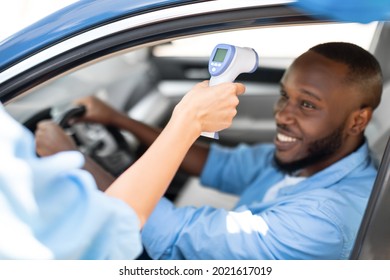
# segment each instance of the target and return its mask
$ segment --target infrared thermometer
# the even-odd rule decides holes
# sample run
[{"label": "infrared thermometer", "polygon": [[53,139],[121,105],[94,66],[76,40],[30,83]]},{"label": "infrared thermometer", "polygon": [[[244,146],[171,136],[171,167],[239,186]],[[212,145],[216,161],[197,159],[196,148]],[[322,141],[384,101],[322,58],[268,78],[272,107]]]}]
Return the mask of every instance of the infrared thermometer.
[{"label": "infrared thermometer", "polygon": [[[246,47],[239,47],[227,44],[218,44],[213,50],[209,60],[208,69],[211,76],[209,84],[211,86],[219,84],[225,82],[232,82],[236,79],[239,74],[244,73],[253,73],[257,69],[258,65],[258,55],[254,49]],[[202,132],[200,135],[216,139],[220,138],[219,137],[218,132]]]}]

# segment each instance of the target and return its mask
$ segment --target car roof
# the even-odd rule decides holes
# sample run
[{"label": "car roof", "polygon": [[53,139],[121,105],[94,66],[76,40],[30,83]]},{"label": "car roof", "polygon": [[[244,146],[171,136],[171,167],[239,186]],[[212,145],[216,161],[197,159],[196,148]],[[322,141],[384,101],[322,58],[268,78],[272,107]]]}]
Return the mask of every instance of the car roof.
[{"label": "car roof", "polygon": [[206,1],[192,0],[131,0],[133,1],[123,0],[115,1],[115,5],[112,0],[82,0],[74,3],[50,15],[31,25],[0,42],[0,52],[2,56],[0,63],[0,71],[6,68],[21,59],[49,46],[54,43],[73,36],[79,33],[114,20],[160,9],[174,6]]}]

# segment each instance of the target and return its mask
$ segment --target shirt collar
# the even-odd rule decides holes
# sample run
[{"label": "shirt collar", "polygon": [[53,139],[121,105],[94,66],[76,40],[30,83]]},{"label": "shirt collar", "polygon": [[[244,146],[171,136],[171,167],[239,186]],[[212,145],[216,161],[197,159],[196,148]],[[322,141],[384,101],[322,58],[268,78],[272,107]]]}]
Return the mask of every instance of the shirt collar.
[{"label": "shirt collar", "polygon": [[[365,141],[356,151],[347,156],[328,167],[317,173],[309,177],[296,185],[294,189],[294,193],[298,188],[313,189],[320,188],[324,188],[334,184],[339,181],[345,177],[350,173],[358,168],[362,164],[368,161],[370,156],[367,141]],[[284,191],[287,193],[293,190],[290,188],[286,188]]]}]

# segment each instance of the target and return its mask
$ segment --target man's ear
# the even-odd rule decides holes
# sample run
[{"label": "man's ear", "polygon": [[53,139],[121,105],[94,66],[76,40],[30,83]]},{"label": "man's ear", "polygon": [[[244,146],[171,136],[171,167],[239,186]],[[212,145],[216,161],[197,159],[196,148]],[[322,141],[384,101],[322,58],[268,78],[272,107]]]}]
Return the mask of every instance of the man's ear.
[{"label": "man's ear", "polygon": [[372,115],[373,111],[371,107],[365,107],[355,111],[351,114],[351,120],[349,128],[349,132],[351,135],[355,135],[355,136],[360,134],[364,131],[372,117]]}]

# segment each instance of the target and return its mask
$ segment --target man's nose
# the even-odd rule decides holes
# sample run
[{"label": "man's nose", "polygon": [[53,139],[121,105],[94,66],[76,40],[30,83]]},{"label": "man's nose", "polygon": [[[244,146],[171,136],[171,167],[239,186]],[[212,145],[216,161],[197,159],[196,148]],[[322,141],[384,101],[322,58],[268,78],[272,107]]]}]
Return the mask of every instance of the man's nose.
[{"label": "man's nose", "polygon": [[274,113],[276,122],[280,124],[284,124],[288,125],[294,123],[295,121],[296,114],[295,110],[295,106],[289,101],[287,101],[282,103],[278,102],[275,104],[274,109]]}]

